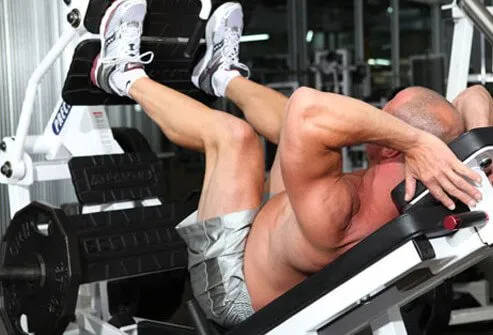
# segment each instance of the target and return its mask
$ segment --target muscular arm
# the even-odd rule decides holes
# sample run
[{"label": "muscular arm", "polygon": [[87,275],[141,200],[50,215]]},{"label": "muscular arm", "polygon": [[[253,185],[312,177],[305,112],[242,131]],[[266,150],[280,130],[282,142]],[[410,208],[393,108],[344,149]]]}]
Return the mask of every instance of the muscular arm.
[{"label": "muscular arm", "polygon": [[[301,89],[296,92],[290,100],[281,141],[283,152],[281,156],[281,167],[287,191],[296,216],[309,240],[321,248],[327,246],[339,247],[340,243],[351,218],[359,206],[357,192],[345,178],[342,172],[341,148],[358,143],[374,143],[393,148],[400,151],[405,151],[418,139],[419,131],[399,120],[361,101],[330,93],[322,93],[308,89]],[[315,224],[320,222],[320,228]]]},{"label": "muscular arm", "polygon": [[[433,195],[450,207],[455,206],[444,191],[470,202],[471,198],[463,193],[457,194],[457,187],[471,195],[477,196],[478,192],[461,178],[457,174],[468,175],[476,181],[477,176],[463,166],[444,144],[432,135],[412,127],[396,118],[365,103],[351,98],[329,93],[323,93],[308,89],[302,89],[297,91],[290,100],[281,140],[282,152],[281,163],[286,189],[297,219],[305,236],[311,243],[319,248],[338,247],[353,214],[358,205],[356,191],[342,174],[340,148],[359,143],[372,143],[391,148],[404,153],[409,174],[423,181],[429,188]],[[408,191],[412,196],[414,192],[411,186]],[[455,185],[451,189],[449,184]]]},{"label": "muscular arm", "polygon": [[465,127],[467,131],[477,128],[493,126],[493,100],[489,92],[481,85],[477,85],[469,88],[464,91],[454,100],[453,104],[457,109],[464,121]]}]

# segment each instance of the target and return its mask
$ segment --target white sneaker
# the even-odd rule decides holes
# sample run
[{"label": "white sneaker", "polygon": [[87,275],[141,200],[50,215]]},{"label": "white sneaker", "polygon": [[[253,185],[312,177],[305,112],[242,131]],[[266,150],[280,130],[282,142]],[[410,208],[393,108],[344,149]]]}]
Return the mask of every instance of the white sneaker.
[{"label": "white sneaker", "polygon": [[192,76],[192,81],[194,85],[210,95],[221,97],[225,95],[226,88],[231,80],[240,75],[246,77],[250,77],[250,72],[247,66],[239,62],[239,48],[240,40],[243,30],[243,13],[242,6],[238,3],[229,2],[220,6],[213,14],[207,23],[206,32],[206,37],[207,49],[204,57],[197,65],[194,69]]},{"label": "white sneaker", "polygon": [[147,0],[115,0],[107,10],[103,18],[100,26],[101,46],[101,52],[95,60],[91,72],[91,79],[94,84],[106,92],[112,94],[117,94],[121,96],[128,96],[128,90],[135,80],[146,76],[142,66],[151,62],[154,56],[152,52],[147,52],[141,55],[140,52],[140,47],[143,24],[147,9]]}]

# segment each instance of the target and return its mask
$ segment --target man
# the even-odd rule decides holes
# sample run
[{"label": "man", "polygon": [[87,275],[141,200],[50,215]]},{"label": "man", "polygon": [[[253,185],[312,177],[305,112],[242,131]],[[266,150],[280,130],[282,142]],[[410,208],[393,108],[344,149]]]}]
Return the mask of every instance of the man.
[{"label": "man", "polygon": [[[390,220],[399,214],[390,197],[390,191],[405,178],[407,183],[407,199],[415,193],[415,178],[422,180],[438,200],[451,209],[455,206],[448,194],[474,206],[482,195],[465,179],[480,182],[479,176],[465,167],[436,135],[447,141],[464,131],[460,114],[444,99],[426,89],[414,88],[403,92],[385,108],[388,114],[362,102],[347,97],[301,88],[289,99],[274,91],[248,80],[248,68],[238,60],[239,43],[243,27],[243,16],[240,4],[228,3],[219,7],[208,22],[206,35],[207,53],[194,70],[192,80],[195,85],[212,95],[229,98],[243,110],[248,123],[225,113],[213,110],[186,96],[149,79],[143,70],[144,56],[139,54],[140,40],[146,9],[146,0],[118,0],[108,9],[101,26],[102,51],[92,70],[92,81],[105,92],[133,98],[159,126],[167,137],[176,144],[206,153],[205,177],[198,211],[178,226],[177,230],[187,243],[189,251],[189,267],[194,295],[209,318],[227,327],[237,324],[333,260]],[[349,174],[341,173],[341,147],[358,143],[369,143],[370,168],[364,172]],[[280,146],[268,183],[264,186],[264,157],[261,143],[255,131]],[[262,199],[265,192],[270,199]]]}]

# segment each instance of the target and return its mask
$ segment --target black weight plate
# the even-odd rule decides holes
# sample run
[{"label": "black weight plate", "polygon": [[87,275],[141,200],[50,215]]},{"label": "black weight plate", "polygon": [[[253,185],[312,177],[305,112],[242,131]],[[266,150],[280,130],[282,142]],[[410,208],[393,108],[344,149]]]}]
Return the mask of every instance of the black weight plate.
[{"label": "black weight plate", "polygon": [[[0,267],[16,267],[40,265],[44,275],[42,281],[24,282],[16,282],[4,281],[0,283],[0,313],[8,335],[26,334],[21,330],[20,319],[23,314],[27,315],[29,332],[39,335],[52,335],[63,334],[69,322],[73,320],[78,293],[80,273],[78,250],[75,233],[66,229],[70,225],[63,223],[69,221],[63,212],[38,203],[33,203],[16,214],[8,228],[1,242],[0,259]],[[47,234],[42,233],[37,226],[47,224],[49,228]]]}]

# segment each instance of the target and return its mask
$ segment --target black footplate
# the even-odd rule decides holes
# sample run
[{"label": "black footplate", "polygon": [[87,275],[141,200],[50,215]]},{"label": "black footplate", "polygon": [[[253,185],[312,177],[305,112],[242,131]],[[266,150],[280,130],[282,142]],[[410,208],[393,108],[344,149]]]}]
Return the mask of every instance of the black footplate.
[{"label": "black footplate", "polygon": [[[149,51],[153,51],[155,55],[154,61],[146,67],[146,71],[151,79],[207,104],[215,100],[191,84],[191,72],[194,66],[204,53],[205,48],[201,46],[195,56],[185,57],[188,40],[192,35],[199,21],[199,14],[201,6],[200,0],[147,0],[148,7],[146,19],[144,23],[143,39],[141,49],[142,53]],[[76,48],[71,66],[66,79],[62,94],[64,101],[71,105],[123,105],[136,104],[132,100],[103,92],[93,85],[90,79],[90,73],[93,62],[100,50],[100,40],[88,40],[80,43]],[[84,23],[87,30],[95,34],[99,34],[99,27],[103,16],[112,0],[90,0]],[[237,1],[243,4],[244,20],[246,27],[253,10],[256,5],[255,1],[245,1]],[[226,0],[212,0],[213,11],[220,5],[226,2]],[[182,42],[176,42],[177,38],[182,38]]]},{"label": "black footplate", "polygon": [[[201,8],[201,4],[199,0],[147,0],[147,14],[144,26],[144,36],[169,37],[189,37],[191,34],[198,20],[198,16]],[[111,4],[111,0],[91,0],[89,4],[84,23],[87,30],[92,33],[98,34],[101,20],[106,10]],[[249,13],[254,9],[255,1],[239,1],[242,5],[247,18]],[[213,6],[213,10],[223,3],[228,2],[228,0],[212,0]]]},{"label": "black footplate", "polygon": [[88,215],[66,216],[62,210],[54,209],[40,203],[33,203],[17,213],[9,226],[1,242],[0,259],[0,334],[15,335],[25,335],[20,322],[22,314],[27,317],[28,332],[38,335],[62,335],[69,323],[74,320],[75,309],[80,284],[163,272],[187,268],[187,253],[185,244],[174,231],[174,227],[184,214],[173,215],[177,208],[167,205],[151,208],[140,208],[124,211],[106,212]]},{"label": "black footplate", "polygon": [[[146,65],[146,71],[150,78],[158,82],[193,98],[206,103],[214,101],[214,98],[206,94],[194,86],[191,81],[191,76],[193,68],[193,60],[187,59],[183,56],[186,44],[171,44],[158,41],[151,41],[147,40],[142,42],[142,53],[150,50],[154,52],[155,58],[151,64]],[[90,74],[93,62],[100,51],[100,41],[96,39],[83,41],[77,47],[64,86],[62,95],[65,102],[70,105],[123,105],[136,104],[133,100],[115,95],[110,95],[93,85],[90,78]]]},{"label": "black footplate", "polygon": [[73,182],[78,199],[81,204],[99,204],[130,200],[141,200],[165,196],[169,187],[167,184],[163,168],[162,163],[155,154],[151,152],[145,153],[133,153],[118,155],[109,155],[82,157],[77,157],[70,160],[69,166]]}]

